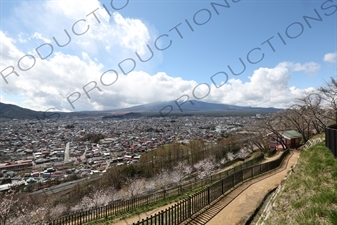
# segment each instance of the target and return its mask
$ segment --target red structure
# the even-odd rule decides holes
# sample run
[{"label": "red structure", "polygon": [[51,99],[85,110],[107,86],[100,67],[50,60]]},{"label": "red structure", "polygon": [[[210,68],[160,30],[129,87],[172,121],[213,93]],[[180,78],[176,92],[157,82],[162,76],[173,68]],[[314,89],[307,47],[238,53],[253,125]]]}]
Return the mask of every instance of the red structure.
[{"label": "red structure", "polygon": [[292,130],[289,130],[285,131],[281,131],[270,133],[266,136],[270,137],[269,144],[270,149],[272,150],[277,149],[275,150],[283,149],[296,148],[300,146],[300,142],[302,138],[302,135],[296,131]]}]

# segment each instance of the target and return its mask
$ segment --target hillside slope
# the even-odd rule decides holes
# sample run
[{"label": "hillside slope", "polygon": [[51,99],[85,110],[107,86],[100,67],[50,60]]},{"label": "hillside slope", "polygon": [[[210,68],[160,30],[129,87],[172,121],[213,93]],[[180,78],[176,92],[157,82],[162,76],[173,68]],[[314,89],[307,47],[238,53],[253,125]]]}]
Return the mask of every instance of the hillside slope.
[{"label": "hillside slope", "polygon": [[5,104],[0,102],[0,118],[7,118],[11,119],[15,118],[26,119],[36,119],[34,118],[39,117],[43,116],[43,112],[34,111],[29,109],[23,108],[15,105],[9,104]]},{"label": "hillside slope", "polygon": [[285,224],[307,224],[337,224],[337,162],[330,150],[325,147],[323,142],[310,148],[302,153],[296,166],[294,171],[284,183],[284,187],[274,203],[267,220],[265,221],[264,225]]}]

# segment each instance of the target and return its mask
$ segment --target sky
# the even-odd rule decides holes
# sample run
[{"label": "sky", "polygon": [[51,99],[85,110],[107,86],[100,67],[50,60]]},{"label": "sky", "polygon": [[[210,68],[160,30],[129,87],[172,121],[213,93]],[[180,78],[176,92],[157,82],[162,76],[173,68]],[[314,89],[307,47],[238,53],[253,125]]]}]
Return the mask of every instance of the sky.
[{"label": "sky", "polygon": [[289,107],[306,92],[314,91],[330,79],[337,76],[337,0],[305,0],[301,1],[269,0],[227,0],[200,1],[192,0],[176,1],[148,0],[144,1],[128,0],[55,0],[23,1],[1,0],[0,35],[1,44],[0,77],[0,102],[12,104],[39,111],[75,111],[108,110],[161,101],[181,101],[194,100],[243,106],[275,107],[282,108]]}]

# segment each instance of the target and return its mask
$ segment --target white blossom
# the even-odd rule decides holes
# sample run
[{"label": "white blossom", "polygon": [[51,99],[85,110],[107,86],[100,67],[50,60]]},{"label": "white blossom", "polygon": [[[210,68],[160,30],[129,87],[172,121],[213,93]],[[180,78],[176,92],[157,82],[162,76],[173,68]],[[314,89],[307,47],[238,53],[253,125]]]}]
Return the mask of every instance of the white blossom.
[{"label": "white blossom", "polygon": [[145,191],[145,180],[141,178],[128,178],[126,183],[127,183],[128,187],[128,191],[127,191],[129,199],[137,196],[141,194]]},{"label": "white blossom", "polygon": [[227,159],[230,161],[234,161],[232,160],[236,159],[236,155],[231,152],[228,152],[227,155]]},{"label": "white blossom", "polygon": [[214,157],[210,157],[200,161],[194,165],[198,173],[198,177],[199,179],[203,179],[205,177],[209,176],[214,172],[217,165],[216,165]]}]

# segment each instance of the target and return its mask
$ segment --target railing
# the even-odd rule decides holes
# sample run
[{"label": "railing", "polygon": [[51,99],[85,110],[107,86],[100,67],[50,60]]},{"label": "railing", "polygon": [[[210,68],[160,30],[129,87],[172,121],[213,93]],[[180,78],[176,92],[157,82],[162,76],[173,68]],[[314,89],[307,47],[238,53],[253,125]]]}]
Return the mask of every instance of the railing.
[{"label": "railing", "polygon": [[212,183],[222,179],[234,173],[239,170],[249,167],[255,164],[264,159],[264,155],[262,154],[257,157],[256,157],[230,169],[224,171],[219,173],[214,174],[206,178],[201,180],[197,180],[189,183],[184,184],[179,187],[177,187],[179,192],[178,194],[182,193],[183,192],[190,191],[195,189]]},{"label": "railing", "polygon": [[177,196],[181,194],[212,183],[218,181],[235,173],[236,171],[241,170],[257,163],[263,159],[264,155],[262,154],[256,157],[230,169],[214,175],[210,176],[206,179],[200,180],[194,180],[177,186],[170,189],[154,193],[144,196],[134,198],[127,200],[114,202],[108,205],[97,208],[87,210],[83,211],[77,211],[60,217],[49,222],[50,225],[54,225],[69,224],[73,225],[86,223],[91,221],[105,218],[106,219],[116,216],[122,215],[131,211],[154,203],[160,201],[167,199],[167,198]]},{"label": "railing", "polygon": [[169,225],[173,225],[180,224],[190,218],[202,209],[209,205],[215,200],[219,197],[233,188],[238,184],[246,180],[262,174],[271,170],[278,168],[281,164],[284,158],[289,154],[289,150],[285,150],[282,154],[278,159],[265,163],[240,170],[226,177],[210,186],[195,194],[191,196],[162,211],[135,223],[132,225],[141,225],[154,224],[158,225],[162,224]]},{"label": "railing", "polygon": [[325,128],[325,139],[326,147],[330,149],[335,157],[337,157],[337,124],[333,125],[332,125]]}]

